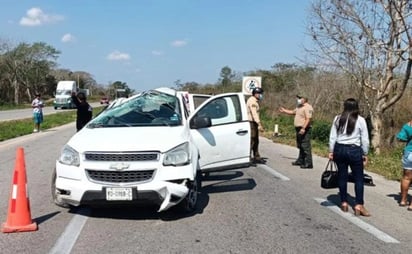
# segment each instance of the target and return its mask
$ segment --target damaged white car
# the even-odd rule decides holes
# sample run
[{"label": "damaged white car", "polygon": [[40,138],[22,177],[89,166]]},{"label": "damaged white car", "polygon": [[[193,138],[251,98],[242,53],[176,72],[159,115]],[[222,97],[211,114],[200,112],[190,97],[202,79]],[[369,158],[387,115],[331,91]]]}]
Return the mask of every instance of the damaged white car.
[{"label": "damaged white car", "polygon": [[160,88],[141,93],[126,100],[117,106],[105,110],[92,120],[80,131],[75,134],[61,150],[61,154],[57,160],[52,182],[52,194],[55,204],[64,207],[84,205],[102,204],[106,205],[117,204],[156,205],[159,212],[178,205],[189,213],[195,210],[201,185],[201,174],[210,171],[249,165],[250,147],[250,129],[246,111],[245,99],[243,93],[234,93],[222,94],[210,97],[198,96],[204,102],[197,107],[193,107],[196,96],[166,88]]}]

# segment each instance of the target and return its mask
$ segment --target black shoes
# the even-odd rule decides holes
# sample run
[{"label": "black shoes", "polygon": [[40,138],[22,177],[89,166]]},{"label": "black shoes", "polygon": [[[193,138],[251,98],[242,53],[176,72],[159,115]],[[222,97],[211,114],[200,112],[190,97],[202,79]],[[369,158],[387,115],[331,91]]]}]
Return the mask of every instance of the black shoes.
[{"label": "black shoes", "polygon": [[293,164],[291,165],[298,166],[302,165],[303,164],[299,161],[295,161],[291,163]]},{"label": "black shoes", "polygon": [[260,158],[255,158],[253,161],[254,163],[259,164],[265,164],[266,162],[264,159]]},{"label": "black shoes", "polygon": [[312,169],[313,167],[313,165],[311,164],[306,164],[298,160],[295,161],[291,163],[293,164],[291,165],[296,166],[300,166],[300,168],[305,169]]},{"label": "black shoes", "polygon": [[266,162],[266,160],[260,157],[255,157],[257,158],[250,158],[250,162],[252,165],[261,164],[265,164]]}]

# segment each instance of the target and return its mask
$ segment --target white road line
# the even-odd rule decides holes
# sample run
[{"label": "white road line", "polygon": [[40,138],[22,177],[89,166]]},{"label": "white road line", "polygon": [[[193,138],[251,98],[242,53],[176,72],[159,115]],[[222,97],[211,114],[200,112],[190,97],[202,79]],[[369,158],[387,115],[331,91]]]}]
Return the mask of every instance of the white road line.
[{"label": "white road line", "polygon": [[318,198],[314,198],[319,204],[327,208],[346,219],[360,228],[373,235],[377,238],[384,242],[389,243],[400,243],[399,241],[387,234],[373,226],[360,219],[354,215],[350,213],[345,213],[341,211],[339,207],[335,204],[325,199]]},{"label": "white road line", "polygon": [[76,215],[75,215],[67,226],[65,230],[57,241],[56,243],[49,253],[50,254],[70,254],[73,247],[80,233],[88,218],[90,210],[86,209],[80,209]]},{"label": "white road line", "polygon": [[271,174],[277,178],[284,181],[288,181],[291,180],[287,177],[281,174],[275,170],[271,168],[266,165],[263,165],[259,164],[258,166],[259,168],[263,168],[263,169]]}]

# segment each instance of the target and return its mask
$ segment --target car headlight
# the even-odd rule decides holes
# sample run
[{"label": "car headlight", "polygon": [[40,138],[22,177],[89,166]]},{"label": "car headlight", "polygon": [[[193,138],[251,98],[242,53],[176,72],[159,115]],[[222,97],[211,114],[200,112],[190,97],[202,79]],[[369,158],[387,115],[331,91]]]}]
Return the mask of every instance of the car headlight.
[{"label": "car headlight", "polygon": [[71,147],[69,145],[65,145],[62,149],[61,154],[59,158],[59,162],[66,165],[77,166],[81,165],[80,164],[80,160],[79,153]]},{"label": "car headlight", "polygon": [[189,163],[190,163],[190,158],[189,143],[187,142],[176,147],[165,153],[163,164],[165,166],[174,166],[185,165]]}]

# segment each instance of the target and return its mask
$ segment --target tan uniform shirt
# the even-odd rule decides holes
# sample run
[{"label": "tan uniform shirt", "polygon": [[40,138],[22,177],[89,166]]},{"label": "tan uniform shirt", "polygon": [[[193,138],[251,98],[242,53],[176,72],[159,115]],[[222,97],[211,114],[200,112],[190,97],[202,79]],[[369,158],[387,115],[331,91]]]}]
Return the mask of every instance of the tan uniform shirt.
[{"label": "tan uniform shirt", "polygon": [[247,100],[247,106],[248,120],[254,122],[255,122],[258,124],[260,123],[259,110],[259,105],[258,100],[256,97],[252,96]]},{"label": "tan uniform shirt", "polygon": [[294,125],[296,127],[303,127],[305,123],[305,120],[309,118],[310,119],[312,118],[313,112],[313,108],[310,104],[306,103],[302,106],[298,107],[293,111],[295,112]]}]

